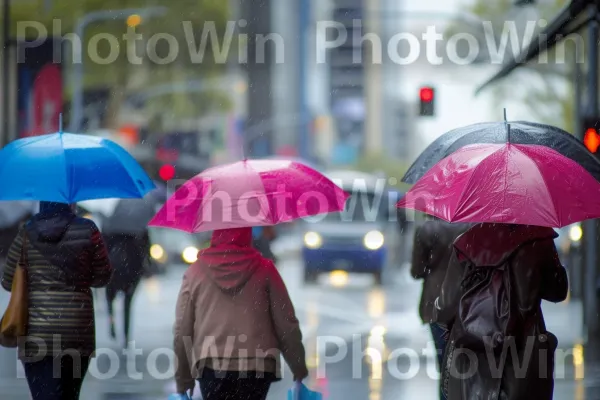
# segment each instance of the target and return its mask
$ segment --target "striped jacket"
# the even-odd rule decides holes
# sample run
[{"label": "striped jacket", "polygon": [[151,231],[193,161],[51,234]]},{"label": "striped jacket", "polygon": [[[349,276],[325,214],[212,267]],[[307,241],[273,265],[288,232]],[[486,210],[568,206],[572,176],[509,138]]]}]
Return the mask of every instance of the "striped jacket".
[{"label": "striped jacket", "polygon": [[93,222],[82,218],[75,218],[61,240],[56,245],[62,247],[61,251],[76,252],[77,262],[83,273],[78,273],[75,280],[67,279],[62,269],[50,263],[35,247],[25,229],[22,228],[10,247],[1,282],[3,289],[10,291],[16,267],[20,258],[24,234],[28,236],[26,242],[27,273],[29,296],[29,320],[27,340],[20,340],[19,355],[22,359],[44,356],[56,356],[60,354],[76,352],[82,356],[92,356],[96,349],[94,308],[91,287],[104,287],[111,278],[112,270],[101,234]]}]

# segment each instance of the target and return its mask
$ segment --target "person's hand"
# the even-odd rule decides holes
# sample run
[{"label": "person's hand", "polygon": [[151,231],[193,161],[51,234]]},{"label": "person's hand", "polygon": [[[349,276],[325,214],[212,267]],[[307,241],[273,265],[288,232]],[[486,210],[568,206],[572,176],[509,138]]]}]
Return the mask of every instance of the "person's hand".
[{"label": "person's hand", "polygon": [[299,373],[294,374],[293,380],[296,382],[300,382],[307,378],[309,374],[307,369],[306,369],[302,371],[297,372]]},{"label": "person's hand", "polygon": [[191,380],[191,381],[183,383],[179,385],[178,386],[178,394],[182,396],[184,396],[189,395],[190,399],[193,395],[193,394],[195,387],[195,381]]}]

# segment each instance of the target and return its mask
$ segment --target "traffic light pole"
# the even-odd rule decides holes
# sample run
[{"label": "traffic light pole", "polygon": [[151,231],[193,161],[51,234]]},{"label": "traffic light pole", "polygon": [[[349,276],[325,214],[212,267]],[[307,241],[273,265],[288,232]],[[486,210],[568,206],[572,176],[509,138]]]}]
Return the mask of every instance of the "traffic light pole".
[{"label": "traffic light pole", "polygon": [[[585,267],[584,314],[588,340],[596,336],[599,330],[599,322],[597,298],[597,265],[599,248],[597,234],[598,220],[589,220],[584,222],[585,234],[584,232],[585,243]],[[589,27],[588,50],[588,74],[587,78],[588,96],[588,112],[592,115],[596,115],[599,110],[598,92],[599,86],[598,55],[599,28],[598,23],[598,7],[594,6],[592,11],[595,17],[590,23]]]}]

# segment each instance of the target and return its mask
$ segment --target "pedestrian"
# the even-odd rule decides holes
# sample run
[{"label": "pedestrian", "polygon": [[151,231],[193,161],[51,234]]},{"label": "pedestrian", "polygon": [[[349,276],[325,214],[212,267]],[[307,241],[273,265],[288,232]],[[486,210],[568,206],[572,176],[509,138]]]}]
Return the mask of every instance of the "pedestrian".
[{"label": "pedestrian", "polygon": [[1,282],[4,289],[10,291],[18,261],[25,265],[29,295],[27,337],[19,342],[19,357],[24,365],[24,370],[33,400],[49,400],[78,399],[82,384],[91,358],[96,349],[94,308],[91,287],[104,287],[110,280],[112,270],[101,235],[93,221],[75,216],[72,206],[63,203],[40,202],[40,211],[29,220],[11,244]]},{"label": "pedestrian", "polygon": [[253,245],[262,255],[264,257],[272,261],[277,267],[277,258],[272,251],[271,244],[276,238],[276,234],[275,230],[273,226],[266,226],[262,227],[256,227],[252,229],[253,235]]},{"label": "pedestrian", "polygon": [[560,302],[566,300],[568,289],[567,273],[560,262],[554,242],[557,235],[554,229],[523,225],[495,224],[478,224],[459,237],[454,244],[455,249],[435,309],[435,320],[447,326],[450,331],[442,375],[443,387],[450,400],[523,400],[527,399],[550,400],[553,396],[554,353],[557,346],[557,338],[546,329],[541,307],[541,300]]},{"label": "pedestrian", "polygon": [[[445,338],[446,333],[440,325],[433,321],[435,301],[440,294],[441,286],[446,275],[447,267],[453,251],[453,241],[471,226],[467,224],[451,224],[435,217],[429,217],[424,223],[415,230],[412,255],[411,274],[413,278],[423,280],[423,286],[419,308],[420,317],[423,323],[429,325],[437,353],[438,366],[441,371],[446,342]],[[440,385],[440,399],[445,400]]]},{"label": "pedestrian", "polygon": [[113,277],[106,287],[106,299],[108,308],[110,336],[115,340],[117,339],[115,319],[114,316],[114,301],[119,293],[123,294],[123,316],[124,348],[128,347],[130,336],[132,303],[135,293],[149,263],[149,235],[147,231],[142,234],[137,234],[113,233],[104,235],[108,250],[110,261],[114,269]]},{"label": "pedestrian", "polygon": [[273,262],[263,257],[252,246],[252,228],[237,228],[213,231],[210,247],[201,251],[197,261],[185,272],[177,303],[175,328],[174,346],[178,367],[176,371],[177,391],[182,394],[194,388],[194,380],[198,378],[203,400],[242,399],[265,400],[271,383],[281,379],[280,354],[284,357],[291,370],[296,381],[301,381],[308,376],[301,330],[285,285]]}]

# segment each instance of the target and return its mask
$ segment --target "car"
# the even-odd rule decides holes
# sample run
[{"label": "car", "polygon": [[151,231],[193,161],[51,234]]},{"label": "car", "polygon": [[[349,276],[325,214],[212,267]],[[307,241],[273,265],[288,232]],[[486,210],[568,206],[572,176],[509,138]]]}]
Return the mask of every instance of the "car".
[{"label": "car", "polygon": [[396,261],[400,233],[395,218],[390,218],[390,210],[395,210],[394,196],[389,196],[390,191],[384,178],[355,171],[333,171],[326,175],[351,195],[346,204],[346,209],[340,213],[329,213],[310,222],[305,222],[303,228],[303,245],[301,253],[304,266],[304,282],[313,284],[321,273],[339,271],[372,275],[377,285],[383,284],[385,275]]},{"label": "car", "polygon": [[207,246],[210,239],[210,233],[192,234],[172,229],[150,227],[149,232],[150,240],[151,244],[150,249],[150,255],[153,261],[164,268],[168,265],[189,265],[196,261],[199,250]]}]

